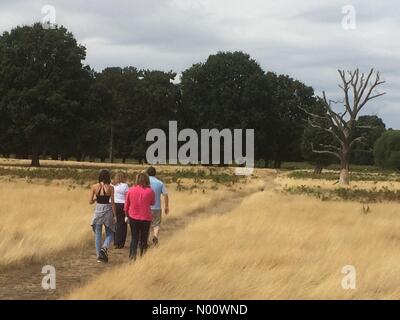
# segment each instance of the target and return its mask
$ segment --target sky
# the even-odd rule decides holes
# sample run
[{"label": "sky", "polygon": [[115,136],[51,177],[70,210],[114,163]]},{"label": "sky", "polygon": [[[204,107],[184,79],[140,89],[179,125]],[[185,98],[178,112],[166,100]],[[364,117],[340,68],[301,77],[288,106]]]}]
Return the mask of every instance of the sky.
[{"label": "sky", "polygon": [[[9,30],[18,25],[30,24],[48,19],[68,28],[87,49],[86,63],[98,71],[110,66],[133,66],[146,69],[173,70],[178,74],[195,63],[204,62],[209,55],[222,51],[244,51],[259,63],[264,70],[288,75],[314,88],[318,96],[325,90],[329,99],[338,100],[342,97],[338,84],[340,80],[337,69],[356,69],[367,72],[372,68],[379,70],[386,83],[378,90],[387,94],[369,103],[362,113],[377,115],[383,119],[388,128],[400,129],[400,43],[398,39],[400,32],[400,2],[396,0],[343,0],[301,0],[134,0],[107,1],[103,0],[44,0],[0,0],[0,32]],[[50,12],[46,6],[51,6]]]}]

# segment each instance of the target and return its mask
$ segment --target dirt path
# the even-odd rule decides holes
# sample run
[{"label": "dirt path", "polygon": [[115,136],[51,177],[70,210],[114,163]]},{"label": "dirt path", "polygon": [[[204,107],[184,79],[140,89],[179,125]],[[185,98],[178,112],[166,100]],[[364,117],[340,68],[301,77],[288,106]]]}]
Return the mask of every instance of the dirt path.
[{"label": "dirt path", "polygon": [[[110,262],[106,264],[97,263],[95,255],[92,241],[79,250],[68,250],[54,257],[51,257],[39,263],[23,264],[0,271],[0,299],[34,299],[38,300],[51,299],[57,299],[64,296],[73,289],[89,281],[103,272],[128,261],[128,246],[131,241],[128,237],[126,248],[118,250],[110,250],[109,257]],[[235,194],[234,198],[230,197],[225,199],[212,202],[207,207],[196,210],[182,217],[175,218],[173,215],[164,220],[162,233],[161,244],[174,234],[174,232],[184,227],[194,219],[214,214],[222,214],[230,211],[240,203],[246,197],[253,193],[243,191]],[[56,289],[47,291],[42,288],[41,283],[44,275],[40,273],[44,265],[53,265],[56,269]],[[267,177],[261,176],[265,183],[265,188],[269,188],[273,186],[273,179],[271,176]]]}]

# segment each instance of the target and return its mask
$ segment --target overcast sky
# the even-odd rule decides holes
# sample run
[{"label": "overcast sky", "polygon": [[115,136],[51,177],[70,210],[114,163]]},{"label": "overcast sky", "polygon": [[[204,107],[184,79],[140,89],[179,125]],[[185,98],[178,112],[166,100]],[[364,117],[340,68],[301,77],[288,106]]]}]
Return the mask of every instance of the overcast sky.
[{"label": "overcast sky", "polygon": [[[91,0],[82,1],[72,0],[0,0],[0,30],[4,31],[18,25],[42,21],[46,14],[42,14],[43,5],[52,5],[55,9],[57,23],[66,26],[87,49],[87,64],[99,71],[108,66],[125,66],[130,65],[140,68],[171,70],[179,73],[194,63],[205,61],[208,55],[223,50],[239,50],[249,53],[266,70],[289,75],[313,87],[318,95],[324,89],[333,100],[339,98],[337,68],[351,69],[358,67],[367,72],[371,66],[381,71],[382,77],[388,82],[381,88],[388,93],[368,106],[364,113],[379,115],[389,127],[400,129],[400,41],[400,4],[398,0],[356,0],[352,1],[326,0],[245,0],[123,0],[119,1]],[[346,29],[341,22],[345,16],[353,17],[341,11],[346,4],[355,7],[355,29]]]}]

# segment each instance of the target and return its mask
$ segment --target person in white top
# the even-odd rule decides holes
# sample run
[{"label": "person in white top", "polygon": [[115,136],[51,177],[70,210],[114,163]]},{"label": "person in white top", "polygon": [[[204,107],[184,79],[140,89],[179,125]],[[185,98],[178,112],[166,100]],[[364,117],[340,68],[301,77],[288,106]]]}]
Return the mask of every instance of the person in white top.
[{"label": "person in white top", "polygon": [[117,218],[115,234],[114,239],[114,245],[116,249],[121,249],[125,246],[127,231],[127,225],[125,219],[124,207],[126,195],[129,189],[129,187],[126,181],[127,177],[125,172],[117,172],[115,176],[113,181],[114,191],[114,200],[116,208],[116,218]]}]

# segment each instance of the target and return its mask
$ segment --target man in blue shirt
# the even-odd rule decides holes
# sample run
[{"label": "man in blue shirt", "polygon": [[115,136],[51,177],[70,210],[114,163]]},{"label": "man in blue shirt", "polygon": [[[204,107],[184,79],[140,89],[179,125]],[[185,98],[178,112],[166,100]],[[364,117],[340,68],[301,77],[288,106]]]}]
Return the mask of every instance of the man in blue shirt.
[{"label": "man in blue shirt", "polygon": [[150,185],[155,194],[155,204],[151,208],[153,216],[152,226],[153,232],[153,237],[152,241],[154,245],[158,245],[158,236],[160,228],[162,214],[161,201],[161,194],[164,199],[164,210],[165,214],[169,214],[169,200],[167,190],[163,182],[156,178],[156,169],[153,167],[149,167],[147,170],[147,174],[149,175],[150,181]]}]

